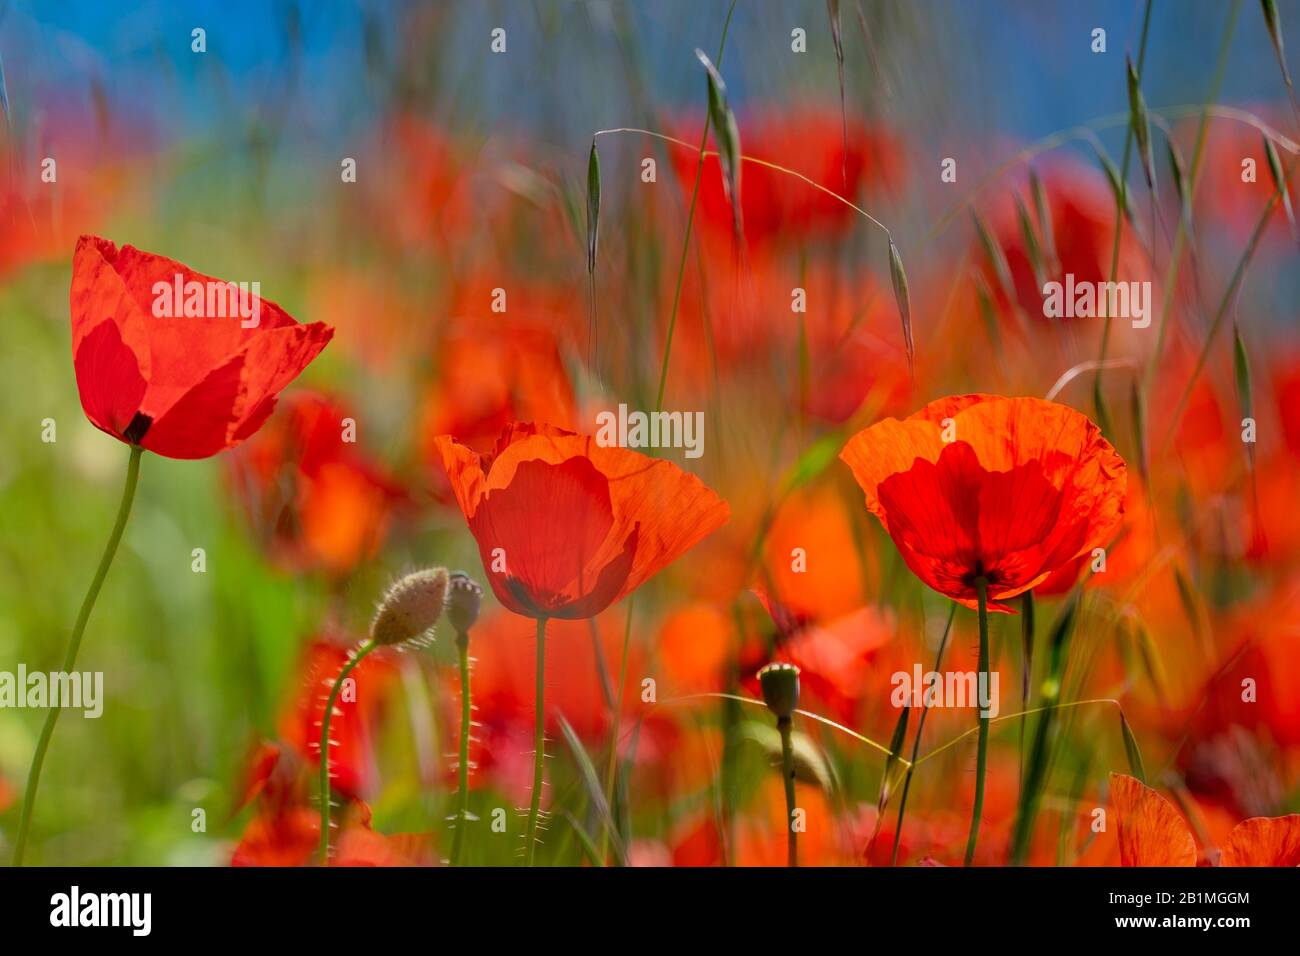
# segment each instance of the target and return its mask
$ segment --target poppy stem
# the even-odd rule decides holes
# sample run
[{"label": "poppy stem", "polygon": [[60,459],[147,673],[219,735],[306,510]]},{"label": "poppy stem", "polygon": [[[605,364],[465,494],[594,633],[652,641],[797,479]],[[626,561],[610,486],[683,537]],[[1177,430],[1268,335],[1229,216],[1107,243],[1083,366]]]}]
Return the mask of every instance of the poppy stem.
[{"label": "poppy stem", "polygon": [[[138,482],[141,458],[144,449],[138,445],[132,445],[128,462],[126,478],[116,519],[90,586],[85,596],[75,623],[62,668],[65,674],[73,670],[87,623],[117,550],[130,514]],[[22,866],[40,777],[44,761],[61,708],[50,706],[30,765],[25,791],[23,807],[17,832],[12,866]]]},{"label": "poppy stem", "polygon": [[453,866],[460,864],[464,833],[469,817],[468,766],[468,749],[471,721],[470,671],[468,650],[469,636],[467,630],[457,633],[456,645],[458,649],[461,697],[461,724],[459,742],[458,781],[458,810],[453,835],[453,844],[450,860]]},{"label": "poppy stem", "polygon": [[786,802],[787,851],[788,867],[798,867],[797,834],[794,825],[794,816],[796,807],[795,784],[795,770],[792,739],[792,717],[782,717],[777,720],[782,747],[783,778]]},{"label": "poppy stem", "polygon": [[374,640],[370,639],[360,646],[349,661],[344,665],[336,678],[326,702],[321,722],[320,753],[320,780],[319,785],[321,813],[318,859],[319,865],[324,866],[328,863],[331,820],[331,794],[329,764],[329,733],[331,720],[336,702],[346,679],[365,657],[379,646]]},{"label": "poppy stem", "polygon": [[[989,728],[989,718],[985,709],[981,709],[978,726],[979,730],[977,754],[976,785],[972,817],[964,861],[964,866],[970,866],[973,862],[981,819],[987,759]],[[989,687],[989,671],[990,663],[987,608],[987,580],[981,575],[975,582],[978,598],[979,654],[979,679],[981,688]]]},{"label": "poppy stem", "polygon": [[[618,749],[620,729],[620,719],[623,706],[635,593],[628,598],[622,656],[619,672],[618,691],[611,718],[610,740],[606,771],[605,788],[606,806],[611,809],[610,820],[613,821],[614,795],[618,764]],[[610,835],[610,826],[602,827],[600,847],[600,856],[603,862],[607,857]]]},{"label": "poppy stem", "polygon": [[544,778],[544,679],[546,618],[540,616],[537,620],[536,647],[535,728],[534,773],[526,837],[525,866],[530,867],[534,865],[541,791]]}]

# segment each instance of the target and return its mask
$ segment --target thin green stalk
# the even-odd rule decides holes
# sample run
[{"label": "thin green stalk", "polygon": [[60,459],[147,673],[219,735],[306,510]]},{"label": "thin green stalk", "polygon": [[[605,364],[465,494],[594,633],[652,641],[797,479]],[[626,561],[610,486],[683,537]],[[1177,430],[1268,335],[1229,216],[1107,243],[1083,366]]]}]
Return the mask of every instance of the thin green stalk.
[{"label": "thin green stalk", "polygon": [[[970,866],[973,862],[977,841],[983,804],[989,733],[989,717],[982,707],[979,719],[979,732],[976,774],[976,788],[971,822],[964,862],[964,866]],[[987,606],[987,580],[981,575],[975,580],[978,598],[979,650],[979,676],[980,686],[986,689],[989,685],[989,669],[990,665]]]},{"label": "thin green stalk", "polygon": [[[1021,603],[1022,647],[1022,710],[1028,708],[1031,682],[1035,632],[1035,606],[1032,589],[1022,595]],[[1027,721],[1022,717],[1020,728],[1020,772],[1023,780],[1024,760],[1024,740]]]},{"label": "thin green stalk", "polygon": [[[902,828],[911,781],[914,773],[928,709],[922,706],[918,720],[916,735],[913,742],[911,761],[906,770],[901,792],[890,865],[896,867]],[[939,673],[944,653],[958,606],[954,601],[938,649],[933,671]]]},{"label": "thin green stalk", "polygon": [[[62,671],[68,673],[74,669],[81,642],[91,613],[120,543],[132,506],[138,482],[141,458],[143,450],[142,446],[132,445],[130,451],[125,482],[116,519],[90,586],[83,600],[65,656]],[[29,769],[12,864],[16,867],[22,865],[30,829],[41,771],[61,708],[51,706],[48,711]]]},{"label": "thin green stalk", "polygon": [[453,845],[450,858],[452,865],[460,865],[465,831],[469,818],[469,801],[468,778],[469,757],[468,753],[471,722],[471,697],[469,651],[469,632],[459,632],[456,641],[458,653],[461,697],[461,724],[459,740],[457,817],[453,834]]},{"label": "thin green stalk", "polygon": [[[1133,142],[1133,128],[1131,123],[1126,132],[1120,169],[1120,196],[1117,203],[1109,273],[1110,283],[1116,282],[1121,238],[1128,200],[1128,172]],[[1112,321],[1108,308],[1104,321],[1097,368],[1094,383],[1094,404],[1100,416],[1104,407],[1102,395],[1102,374],[1105,368]],[[1144,12],[1138,51],[1137,70],[1139,76],[1143,75],[1153,0],[1147,0]]]},{"label": "thin green stalk", "polygon": [[379,645],[372,639],[366,641],[340,671],[327,699],[321,722],[319,790],[321,812],[318,861],[321,866],[328,864],[331,808],[331,789],[329,779],[329,731],[334,708],[346,678],[359,665],[361,661]]},{"label": "thin green stalk", "polygon": [[[688,210],[669,324],[666,338],[656,401],[656,411],[662,407],[670,361],[672,344],[679,308],[690,244],[695,210],[702,178],[710,124],[707,111],[700,145],[695,178]],[[720,71],[728,30],[737,0],[732,0],[724,21],[715,66]]]},{"label": "thin green stalk", "polygon": [[[1200,118],[1189,174],[1188,203],[1194,204],[1199,178],[1199,173],[1208,131],[1209,120],[1225,74],[1228,56],[1242,0],[1234,0],[1220,45],[1215,73],[1210,92]],[[1186,216],[1180,216],[1168,264],[1165,286],[1168,291],[1164,298],[1159,318],[1155,345],[1150,355],[1144,376],[1142,389],[1143,395],[1149,395],[1163,350],[1167,331],[1167,322],[1175,296],[1182,249],[1186,238]]]},{"label": "thin green stalk", "polygon": [[538,617],[536,627],[535,702],[534,771],[526,838],[525,865],[530,867],[534,864],[541,791],[544,777],[544,715],[544,690],[545,634],[546,618]]},{"label": "thin green stalk", "polygon": [[1253,254],[1266,229],[1281,198],[1281,190],[1276,187],[1261,216],[1235,269],[1213,317],[1204,342],[1174,411],[1162,448],[1162,454],[1167,451],[1176,436],[1179,423],[1193,392],[1196,381],[1207,363],[1210,351],[1225,318],[1236,297]]},{"label": "thin green stalk", "polygon": [[[623,646],[616,700],[611,719],[610,741],[606,768],[605,791],[606,806],[610,808],[610,820],[612,825],[614,802],[613,798],[618,760],[618,750],[621,714],[623,707],[634,602],[634,593],[628,600]],[[602,832],[600,845],[601,859],[606,860],[609,844],[609,826],[604,826]]]},{"label": "thin green stalk", "polygon": [[794,814],[796,806],[795,785],[795,770],[792,737],[792,719],[788,717],[778,718],[778,728],[782,745],[782,758],[783,778],[786,802],[787,855],[788,867],[798,867],[797,833],[794,827]]}]

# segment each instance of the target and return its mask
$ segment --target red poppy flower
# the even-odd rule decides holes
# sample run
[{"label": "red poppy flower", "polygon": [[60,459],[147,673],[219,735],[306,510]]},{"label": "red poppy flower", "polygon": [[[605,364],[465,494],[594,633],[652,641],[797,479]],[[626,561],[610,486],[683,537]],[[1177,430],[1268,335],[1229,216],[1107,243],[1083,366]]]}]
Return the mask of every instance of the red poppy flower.
[{"label": "red poppy flower", "polygon": [[[1195,866],[1199,857],[1191,829],[1176,808],[1156,791],[1129,775],[1110,773],[1111,791],[1118,819],[1118,834],[1121,862],[1123,866]],[[1300,865],[1300,813],[1280,817],[1254,817],[1237,824],[1220,850],[1219,865],[1224,866],[1270,866],[1293,867]]]},{"label": "red poppy flower", "polygon": [[998,602],[1028,591],[1076,557],[1106,543],[1121,519],[1126,486],[1126,465],[1092,422],[1071,408],[1034,398],[1008,398],[978,394],[939,399],[903,421],[888,418],[853,436],[840,454],[865,492],[867,508],[880,519],[910,569],[928,586],[970,607],[976,604],[978,578],[986,580],[991,608],[1011,610]]},{"label": "red poppy flower", "polygon": [[[75,250],[70,300],[74,365],[83,409],[93,425],[123,441],[171,458],[194,459],[213,455],[252,435],[271,414],[278,394],[315,358],[333,336],[325,324],[300,325],[277,305],[253,295],[231,296],[228,284],[196,272],[178,262],[92,236],[82,236]],[[179,283],[185,300],[156,308],[163,299],[154,289],[168,288],[167,298]],[[185,315],[194,288],[203,292],[192,299],[202,316]]]},{"label": "red poppy flower", "polygon": [[503,432],[492,454],[481,456],[445,435],[435,442],[458,503],[478,544],[492,589],[505,608],[531,618],[587,618],[595,615],[636,588],[726,521],[729,507],[700,480],[664,460],[653,459],[620,447],[601,447],[592,437],[577,435],[551,426],[517,422]]},{"label": "red poppy flower", "polygon": [[356,444],[345,437],[349,412],[330,396],[309,391],[298,391],[287,401],[287,406],[258,436],[229,457],[231,482],[273,558],[289,568],[318,568],[343,575],[374,554],[385,538],[392,509],[406,497],[402,488]]}]

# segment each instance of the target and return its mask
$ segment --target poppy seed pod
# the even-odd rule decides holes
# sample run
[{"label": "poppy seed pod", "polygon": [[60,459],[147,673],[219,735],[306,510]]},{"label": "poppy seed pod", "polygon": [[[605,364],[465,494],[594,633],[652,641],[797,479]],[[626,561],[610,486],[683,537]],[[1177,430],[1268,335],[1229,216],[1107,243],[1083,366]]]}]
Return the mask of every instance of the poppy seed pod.
[{"label": "poppy seed pod", "polygon": [[760,683],[764,700],[769,709],[781,720],[790,720],[798,705],[800,669],[794,664],[783,662],[767,664],[756,674]]},{"label": "poppy seed pod", "polygon": [[446,611],[448,619],[458,635],[467,633],[476,621],[479,614],[483,589],[480,585],[463,572],[457,571],[450,574],[446,602]]},{"label": "poppy seed pod", "polygon": [[387,591],[380,602],[371,626],[371,638],[377,645],[420,644],[431,638],[431,632],[443,610],[447,594],[449,578],[446,568],[434,568],[413,572],[396,581]]}]

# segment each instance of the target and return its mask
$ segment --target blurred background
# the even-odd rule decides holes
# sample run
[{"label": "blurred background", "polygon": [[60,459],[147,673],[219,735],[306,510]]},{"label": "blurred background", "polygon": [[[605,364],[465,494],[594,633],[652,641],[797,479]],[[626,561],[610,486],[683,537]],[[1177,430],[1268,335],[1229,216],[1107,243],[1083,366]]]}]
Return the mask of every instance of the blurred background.
[{"label": "blurred background", "polygon": [[[1224,332],[1179,422],[1169,420],[1217,304],[1272,189],[1261,131],[1272,131],[1288,163],[1300,134],[1258,4],[1200,0],[1152,5],[1141,87],[1157,123],[1157,191],[1148,191],[1135,154],[1126,169],[1135,213],[1115,243],[1116,198],[1097,155],[1120,167],[1129,112],[1124,56],[1138,58],[1145,4],[1136,0],[1074,4],[849,0],[839,3],[843,96],[827,3],[700,0],[395,3],[198,2],[116,5],[76,1],[0,6],[5,152],[0,208],[0,668],[54,669],[111,523],[127,452],[81,415],[71,360],[67,298],[75,237],[89,232],[175,258],[208,275],[253,282],[300,321],[326,321],[338,332],[256,438],[218,459],[189,463],[146,456],[135,513],[87,634],[78,667],[106,674],[103,718],[63,717],[43,777],[31,859],[42,864],[201,864],[299,862],[292,835],[262,832],[278,759],[309,765],[312,688],[364,633],[379,592],[398,573],[433,563],[483,575],[477,552],[430,447],[445,432],[485,452],[506,421],[537,419],[589,432],[600,409],[655,405],[704,116],[705,82],[695,48],[721,64],[744,153],[785,165],[856,202],[891,229],[911,279],[918,376],[909,380],[882,232],[835,200],[769,168],[743,170],[744,243],[735,242],[716,161],[706,163],[666,381],[665,408],[706,412],[705,457],[673,457],[731,503],[732,522],[598,622],[561,625],[552,644],[551,696],[602,769],[627,620],[631,621],[617,814],[635,862],[781,863],[783,804],[763,712],[706,700],[642,707],[641,678],[655,676],[660,701],[716,691],[754,696],[753,670],[776,655],[802,662],[808,707],[887,742],[898,715],[887,702],[889,673],[932,658],[950,606],[910,577],[834,453],[857,428],[964,390],[1045,395],[1068,369],[1097,356],[1100,323],[1046,328],[1034,300],[1038,268],[1015,215],[1041,181],[1051,214],[1036,221],[1060,271],[1104,278],[1116,251],[1121,278],[1153,281],[1169,312],[1167,348],[1152,361],[1151,337],[1117,326],[1109,353],[1121,362],[1093,395],[1091,371],[1056,396],[1098,418],[1135,473],[1133,519],[1106,584],[1092,584],[1070,661],[1067,697],[1119,697],[1148,757],[1207,835],[1246,816],[1296,810],[1300,709],[1276,696],[1243,710],[1232,692],[1244,672],[1279,690],[1300,659],[1293,611],[1300,532],[1291,507],[1300,446],[1296,244],[1280,209],[1267,228],[1232,314],[1250,356],[1259,441],[1250,458],[1239,443],[1240,384]],[[453,649],[445,639],[421,654],[376,661],[349,727],[356,749],[349,795],[371,806],[375,831],[422,835],[404,859],[436,860],[444,843],[459,715]],[[532,626],[489,602],[476,641],[475,811],[527,802]],[[882,762],[850,739],[810,724],[800,789],[824,822],[807,840],[812,863],[888,862],[895,810],[876,814]],[[1115,862],[1113,841],[1091,839],[1082,818],[1125,759],[1113,709],[1075,712],[1060,730],[1036,861]],[[952,747],[916,777],[901,861],[956,861],[969,811],[972,747]],[[1210,122],[1195,207],[1195,250],[1176,279],[1167,271],[1181,207],[1168,166],[1165,129],[1189,163],[1209,96],[1243,114]],[[40,712],[0,709],[0,844],[8,851]],[[1016,793],[1018,730],[1009,723],[994,742],[986,863],[1003,855]],[[586,168],[594,132],[619,126],[667,133],[689,148],[637,133],[601,134],[600,244],[592,299],[586,267]],[[594,821],[573,753],[557,740],[550,799],[579,823]],[[994,641],[1008,699],[1019,694],[1020,623],[998,617]],[[949,665],[974,667],[973,614],[957,611]],[[968,713],[935,713],[926,729],[927,748],[974,726]],[[557,819],[543,859],[579,862],[575,834]],[[517,842],[480,839],[471,862],[510,863]],[[1007,283],[977,238],[972,212],[988,227],[1011,272]],[[1300,2],[1278,2],[1284,30],[1300,22]],[[793,547],[813,556],[807,575],[791,573]],[[808,314],[790,313],[793,287],[807,289]],[[1039,628],[1050,626],[1060,598],[1043,597]],[[357,443],[338,442],[341,418],[356,419]],[[1241,182],[1242,158],[1257,160],[1258,184]],[[496,287],[510,296],[504,315],[489,308]],[[43,158],[57,160],[57,182],[41,181]],[[489,50],[495,27],[505,28],[506,52]]]}]

